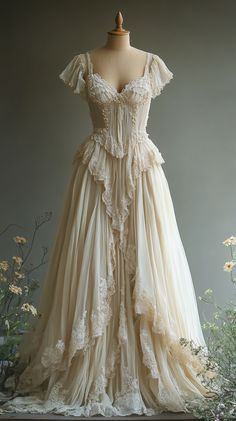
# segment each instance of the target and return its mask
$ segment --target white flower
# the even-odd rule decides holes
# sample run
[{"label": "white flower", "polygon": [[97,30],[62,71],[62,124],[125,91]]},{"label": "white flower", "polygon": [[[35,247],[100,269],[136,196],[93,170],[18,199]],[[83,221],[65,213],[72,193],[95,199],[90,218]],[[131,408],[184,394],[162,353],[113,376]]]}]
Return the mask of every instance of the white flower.
[{"label": "white flower", "polygon": [[12,259],[14,260],[18,267],[20,267],[23,261],[23,259],[19,256],[13,256]]},{"label": "white flower", "polygon": [[25,274],[22,272],[15,271],[15,274],[18,279],[22,279],[25,278]]},{"label": "white flower", "polygon": [[24,311],[28,311],[28,312],[30,311],[34,316],[37,315],[37,310],[34,306],[29,304],[30,303],[24,303],[21,308]]},{"label": "white flower", "polygon": [[22,288],[18,287],[13,284],[10,284],[9,286],[9,290],[13,293],[17,295],[22,295]]},{"label": "white flower", "polygon": [[223,241],[223,244],[226,246],[235,245],[236,243],[236,237],[234,236],[232,236]]},{"label": "white flower", "polygon": [[19,244],[24,245],[27,241],[28,240],[24,237],[20,236],[16,236],[13,238],[16,243]]},{"label": "white flower", "polygon": [[30,305],[30,309],[31,313],[35,316],[37,315],[37,309],[32,305]]},{"label": "white flower", "polygon": [[229,262],[225,262],[223,269],[224,267],[224,271],[231,272],[236,263],[236,262],[230,261]]}]

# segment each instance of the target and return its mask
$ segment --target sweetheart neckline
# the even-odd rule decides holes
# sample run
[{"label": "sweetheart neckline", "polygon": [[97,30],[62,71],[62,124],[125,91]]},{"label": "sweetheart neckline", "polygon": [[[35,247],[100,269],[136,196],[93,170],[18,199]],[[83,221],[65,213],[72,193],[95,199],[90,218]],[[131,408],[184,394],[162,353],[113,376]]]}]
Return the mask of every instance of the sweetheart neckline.
[{"label": "sweetheart neckline", "polygon": [[128,88],[131,85],[143,79],[147,79],[148,74],[145,74],[132,80],[131,80],[125,84],[120,92],[109,82],[103,78],[102,77],[99,73],[95,72],[96,73],[92,73],[88,76],[92,77],[96,77],[106,85],[118,96],[122,95]]},{"label": "sweetheart neckline", "polygon": [[147,72],[147,68],[149,63],[149,52],[146,52],[146,60],[143,73],[142,76],[140,76],[136,78],[131,80],[125,84],[121,90],[122,91],[118,91],[114,86],[114,85],[109,82],[101,76],[98,72],[94,72],[93,69],[94,69],[92,60],[91,59],[90,55],[90,51],[87,51],[87,55],[89,60],[90,67],[89,76],[93,77],[93,76],[97,77],[106,85],[112,89],[114,93],[118,96],[120,96],[126,91],[128,87],[134,83],[135,83],[140,80],[147,78],[149,72]]}]

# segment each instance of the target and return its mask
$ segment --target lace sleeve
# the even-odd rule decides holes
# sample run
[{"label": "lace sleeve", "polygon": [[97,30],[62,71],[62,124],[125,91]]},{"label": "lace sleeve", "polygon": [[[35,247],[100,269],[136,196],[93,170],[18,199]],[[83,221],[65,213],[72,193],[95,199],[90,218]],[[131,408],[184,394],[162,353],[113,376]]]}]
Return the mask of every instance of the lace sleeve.
[{"label": "lace sleeve", "polygon": [[170,82],[170,81],[173,77],[173,74],[168,68],[162,59],[157,55],[153,54],[151,63],[150,68],[150,76],[151,84],[152,98],[155,98],[158,94],[159,96],[161,92],[166,84]]},{"label": "lace sleeve", "polygon": [[67,65],[63,71],[59,74],[59,78],[69,87],[73,90],[74,93],[79,94],[84,98],[86,98],[86,88],[85,90],[86,83],[84,77],[85,66],[84,63],[83,59],[82,54],[81,54],[74,56],[74,57]]}]

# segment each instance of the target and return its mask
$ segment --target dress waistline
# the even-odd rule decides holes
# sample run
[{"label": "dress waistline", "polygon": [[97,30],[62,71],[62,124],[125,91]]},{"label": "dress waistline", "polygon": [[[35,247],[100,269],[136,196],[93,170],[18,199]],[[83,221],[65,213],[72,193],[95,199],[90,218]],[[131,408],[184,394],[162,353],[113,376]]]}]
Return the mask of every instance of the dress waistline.
[{"label": "dress waistline", "polygon": [[146,130],[133,130],[129,133],[119,134],[115,135],[108,129],[103,127],[101,128],[97,128],[93,129],[93,131],[88,137],[104,146],[106,150],[114,156],[118,158],[122,158],[127,153],[129,149],[131,149],[135,146],[137,142],[141,142],[146,139],[150,139],[148,134]]}]

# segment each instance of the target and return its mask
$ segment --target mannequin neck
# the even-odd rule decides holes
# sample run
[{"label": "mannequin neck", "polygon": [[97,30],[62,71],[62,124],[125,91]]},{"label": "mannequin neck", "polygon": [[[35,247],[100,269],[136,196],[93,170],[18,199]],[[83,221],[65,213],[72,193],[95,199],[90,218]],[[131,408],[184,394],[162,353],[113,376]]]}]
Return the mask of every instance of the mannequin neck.
[{"label": "mannequin neck", "polygon": [[104,46],[105,48],[115,50],[123,50],[128,49],[131,47],[130,44],[130,36],[128,32],[127,34],[120,36],[116,35],[108,34],[106,43]]}]

